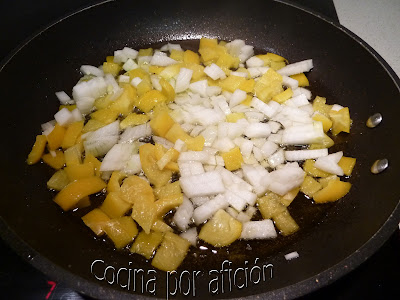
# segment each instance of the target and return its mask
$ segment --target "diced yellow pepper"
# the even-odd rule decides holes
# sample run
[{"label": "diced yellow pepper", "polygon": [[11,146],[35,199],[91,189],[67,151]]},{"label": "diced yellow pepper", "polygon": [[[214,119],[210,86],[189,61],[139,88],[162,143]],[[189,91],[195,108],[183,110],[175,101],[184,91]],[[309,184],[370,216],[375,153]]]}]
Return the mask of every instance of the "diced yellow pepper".
[{"label": "diced yellow pepper", "polygon": [[70,181],[72,181],[88,177],[91,177],[95,175],[94,170],[94,165],[90,163],[78,164],[68,166],[64,169]]},{"label": "diced yellow pepper", "polygon": [[103,127],[108,124],[106,124],[97,120],[90,119],[85,125],[82,131],[82,133],[86,133],[89,132],[94,131]]},{"label": "diced yellow pepper", "polygon": [[305,161],[303,165],[303,170],[309,175],[313,177],[327,177],[331,175],[331,174],[326,172],[319,169],[314,166],[315,162],[315,160],[311,160],[311,159]]},{"label": "diced yellow pepper", "polygon": [[271,101],[272,97],[283,92],[282,83],[282,76],[270,68],[266,73],[261,76],[259,80],[255,83],[254,90],[253,90],[256,97],[265,102]]},{"label": "diced yellow pepper", "polygon": [[122,182],[122,181],[126,176],[126,175],[118,171],[113,171],[107,185],[107,190],[109,193],[114,192],[119,192],[120,190],[120,186]]},{"label": "diced yellow pepper", "polygon": [[42,156],[44,152],[47,142],[47,137],[44,135],[38,135],[37,134],[36,139],[31,151],[28,156],[27,160],[27,164],[30,165],[34,164],[40,161],[40,159]]},{"label": "diced yellow pepper", "polygon": [[171,84],[163,78],[161,78],[159,82],[162,88],[162,94],[166,96],[167,100],[167,102],[171,102],[174,101],[175,97],[175,91]]},{"label": "diced yellow pepper", "polygon": [[130,250],[133,253],[137,253],[143,256],[147,259],[149,259],[154,255],[155,251],[162,241],[164,236],[163,233],[159,232],[151,232],[148,234],[143,231],[139,233],[139,234],[135,240]]},{"label": "diced yellow pepper", "polygon": [[298,81],[298,86],[300,87],[304,87],[309,86],[309,81],[307,77],[306,77],[304,73],[300,73],[300,74],[291,75],[290,77]]},{"label": "diced yellow pepper", "polygon": [[179,123],[174,123],[166,133],[164,137],[168,140],[174,143],[179,139],[183,141],[185,141],[191,138],[182,128]]},{"label": "diced yellow pepper", "polygon": [[193,138],[189,138],[184,141],[186,143],[188,150],[197,151],[202,151],[204,146],[205,140],[205,138],[201,135],[198,136]]},{"label": "diced yellow pepper", "polygon": [[84,216],[83,215],[82,219],[86,226],[87,226],[98,236],[103,234],[105,225],[109,223],[110,219],[104,212],[97,208],[95,208]]},{"label": "diced yellow pepper", "polygon": [[125,201],[121,198],[118,192],[113,192],[109,193],[104,201],[100,207],[100,209],[104,212],[111,218],[116,218],[124,216],[132,207],[132,204]]},{"label": "diced yellow pepper", "polygon": [[140,49],[138,52],[138,56],[152,56],[153,54],[153,48],[148,48],[146,49]]},{"label": "diced yellow pepper", "polygon": [[59,106],[59,110],[64,109],[62,108],[66,108],[70,111],[72,111],[77,108],[76,104],[70,104],[68,105],[61,105]]},{"label": "diced yellow pepper", "polygon": [[94,169],[95,176],[97,176],[99,177],[101,173],[100,172],[101,162],[95,157],[91,154],[87,154],[84,159],[84,164],[92,164]]},{"label": "diced yellow pepper", "polygon": [[199,52],[201,56],[201,60],[203,61],[205,65],[208,65],[216,62],[219,56],[219,55],[216,49],[214,48],[209,47],[199,48]]},{"label": "diced yellow pepper", "polygon": [[55,150],[55,156],[49,153],[42,156],[43,161],[47,164],[53,168],[57,170],[62,168],[64,166],[65,162],[64,152],[59,150]]},{"label": "diced yellow pepper", "polygon": [[150,126],[155,135],[162,137],[165,137],[166,134],[175,123],[173,119],[170,116],[167,111],[162,111],[160,112],[155,114],[155,115],[150,122]]},{"label": "diced yellow pepper", "polygon": [[287,88],[286,90],[278,94],[273,97],[272,96],[272,100],[281,104],[285,102],[287,100],[291,98],[293,94],[293,92],[291,88]]},{"label": "diced yellow pepper", "polygon": [[231,75],[226,78],[222,80],[220,80],[219,85],[222,89],[232,93],[242,85],[242,84],[245,85],[246,81],[246,79],[242,77],[233,75]]},{"label": "diced yellow pepper", "polygon": [[253,91],[255,84],[255,83],[254,79],[249,79],[244,81],[237,87],[240,89],[246,92],[247,93],[249,93]]},{"label": "diced yellow pepper", "polygon": [[82,160],[82,152],[81,145],[77,144],[69,148],[64,151],[65,161],[66,166],[76,165],[77,164],[81,164]]},{"label": "diced yellow pepper", "polygon": [[168,212],[173,209],[176,208],[183,203],[183,194],[181,193],[182,194],[177,194],[173,195],[163,198],[160,199],[155,202],[156,210],[156,216],[157,218],[161,218],[163,216]]},{"label": "diced yellow pepper", "polygon": [[169,148],[165,153],[157,162],[157,164],[160,170],[163,170],[169,162],[173,161],[176,162],[177,158],[178,158],[180,153],[175,149],[173,148]]},{"label": "diced yellow pepper", "polygon": [[326,104],[326,98],[318,96],[316,96],[316,97],[313,101],[313,107],[314,111],[316,111],[328,117],[329,117],[329,113],[331,109],[332,106]]},{"label": "diced yellow pepper", "polygon": [[[143,79],[137,86],[137,93],[139,98],[146,94],[148,92],[152,90],[152,85],[150,81],[146,79]],[[135,104],[137,107],[137,102],[139,101],[136,101]]]},{"label": "diced yellow pepper", "polygon": [[133,204],[131,216],[143,229],[146,233],[149,233],[153,225],[156,218],[156,206],[154,202],[148,201],[138,201]]},{"label": "diced yellow pepper", "polygon": [[328,185],[321,190],[314,194],[313,198],[316,203],[324,203],[336,201],[345,196],[349,191],[352,185],[348,182],[344,182],[339,180],[332,180],[328,182]]},{"label": "diced yellow pepper", "polygon": [[271,61],[271,68],[276,71],[286,66],[286,63],[284,62],[279,62]]},{"label": "diced yellow pepper", "polygon": [[103,229],[109,238],[113,241],[116,248],[120,249],[124,247],[132,241],[133,241],[137,234],[138,234],[138,230],[136,225],[132,218],[128,216],[124,216],[116,219],[112,219],[108,222],[106,224]]},{"label": "diced yellow pepper", "polygon": [[122,68],[119,64],[112,62],[104,62],[103,65],[103,71],[104,73],[108,73],[114,76],[115,78],[118,75]]},{"label": "diced yellow pepper", "polygon": [[126,178],[123,182],[120,190],[121,198],[125,201],[129,203],[134,204],[141,202],[154,202],[154,196],[152,188],[148,182],[144,179],[135,175],[133,175]]},{"label": "diced yellow pepper", "polygon": [[61,169],[54,173],[47,183],[47,187],[54,190],[59,191],[61,190],[68,185],[70,181],[66,173],[63,169]]},{"label": "diced yellow pepper", "polygon": [[312,177],[310,176],[306,176],[300,188],[301,192],[302,192],[309,197],[312,198],[315,193],[322,189],[322,185]]},{"label": "diced yellow pepper", "polygon": [[54,150],[60,147],[63,141],[66,129],[57,123],[56,124],[54,128],[48,136],[47,134],[47,138],[49,150]]},{"label": "diced yellow pepper", "polygon": [[125,116],[132,112],[137,95],[136,94],[136,90],[133,86],[129,85],[125,85],[123,93],[114,101],[110,105],[110,109],[117,112],[119,116],[120,115]]},{"label": "diced yellow pepper", "polygon": [[314,149],[318,149],[329,148],[334,145],[334,142],[328,135],[324,134],[324,135],[321,142],[319,143],[315,143],[310,145],[309,149],[311,150]]},{"label": "diced yellow pepper", "polygon": [[157,104],[162,103],[167,101],[167,97],[159,91],[157,90],[150,90],[138,99],[137,107],[142,111],[146,113],[153,109]]},{"label": "diced yellow pepper", "polygon": [[189,63],[200,64],[200,58],[198,54],[190,50],[186,50],[183,54],[183,59],[184,63]]},{"label": "diced yellow pepper", "polygon": [[149,73],[151,73],[159,75],[165,68],[165,67],[158,66],[152,65],[150,65],[149,68]]},{"label": "diced yellow pepper", "polygon": [[150,75],[144,70],[140,68],[135,68],[137,69],[130,70],[128,73],[130,78],[130,82],[133,78],[137,77],[141,78],[144,81],[150,82]]},{"label": "diced yellow pepper", "polygon": [[184,259],[186,257],[190,244],[188,241],[175,234],[170,232],[166,232],[164,238],[151,263],[154,267],[159,269],[163,271],[172,271],[177,269]]},{"label": "diced yellow pepper", "polygon": [[61,208],[65,211],[75,208],[76,204],[83,198],[87,196],[98,192],[104,189],[106,185],[99,177],[93,176],[94,177],[89,177],[77,180],[69,184],[57,194],[54,200]]},{"label": "diced yellow pepper", "polygon": [[322,122],[324,132],[330,131],[329,130],[332,126],[332,121],[325,115],[318,113],[317,113],[311,118],[316,121]]},{"label": "diced yellow pepper", "polygon": [[170,58],[171,58],[177,61],[182,62],[184,59],[184,51],[173,49],[172,49],[170,54]]},{"label": "diced yellow pepper", "polygon": [[178,163],[174,162],[169,162],[165,167],[165,169],[170,170],[174,172],[179,172],[179,167]]},{"label": "diced yellow pepper", "polygon": [[63,149],[66,149],[76,144],[77,139],[81,134],[84,125],[84,121],[78,121],[69,125],[65,133],[63,141],[61,145]]},{"label": "diced yellow pepper", "polygon": [[281,234],[285,236],[292,234],[297,231],[298,231],[299,227],[288,211],[289,210],[285,210],[285,211],[279,214],[274,216],[273,219],[276,226],[280,231]]},{"label": "diced yellow pepper", "polygon": [[114,56],[107,56],[106,58],[106,62],[114,62]]},{"label": "diced yellow pepper", "polygon": [[242,223],[234,218],[226,212],[220,208],[214,215],[201,229],[199,234],[199,238],[204,241],[216,247],[221,247],[229,245],[236,240],[240,238],[241,233],[242,229]]},{"label": "diced yellow pepper", "polygon": [[290,191],[286,194],[280,197],[280,202],[287,207],[288,206],[289,206],[296,197],[298,194],[300,190],[300,188],[294,188],[294,189]]},{"label": "diced yellow pepper", "polygon": [[240,168],[244,160],[242,155],[239,147],[235,147],[229,151],[221,154],[222,158],[224,159],[225,167],[227,170],[232,171],[236,170]]},{"label": "diced yellow pepper", "polygon": [[252,100],[253,97],[252,96],[248,94],[249,95],[247,95],[245,100],[240,103],[243,105],[250,106],[250,104]]},{"label": "diced yellow pepper", "polygon": [[179,194],[178,195],[182,193],[179,181],[176,181],[172,183],[167,183],[167,184],[161,187],[155,188],[153,190],[155,195],[158,199],[162,198],[166,198],[175,195]]},{"label": "diced yellow pepper", "polygon": [[173,229],[168,225],[161,219],[156,219],[153,224],[151,228],[151,230],[156,231],[154,232],[159,232],[164,233],[170,231],[168,232],[173,232]]},{"label": "diced yellow pepper", "polygon": [[196,64],[190,63],[186,63],[188,64],[184,64],[183,67],[187,68],[193,71],[191,82],[195,82],[200,80],[206,77],[206,75],[204,72],[204,66]]},{"label": "diced yellow pepper", "polygon": [[329,113],[329,116],[331,119],[333,123],[332,128],[332,134],[335,135],[340,134],[338,133],[343,132],[350,133],[350,129],[351,121],[348,107],[345,107],[338,111],[331,110]]},{"label": "diced yellow pepper", "polygon": [[127,116],[124,120],[123,119],[120,123],[120,127],[121,129],[125,129],[128,127],[135,126],[147,123],[149,120],[150,119],[148,115],[144,114],[140,114],[132,113],[128,115]]},{"label": "diced yellow pepper", "polygon": [[111,108],[112,107],[106,107],[108,108],[101,109],[96,111],[91,114],[91,119],[94,120],[95,120],[107,125],[113,122],[118,118],[119,112]]},{"label": "diced yellow pepper", "polygon": [[155,156],[155,146],[148,143],[140,146],[139,151],[140,159],[143,170],[150,183],[157,187],[163,186],[170,180],[172,175],[172,171],[164,169],[160,171],[157,165],[157,160]]},{"label": "diced yellow pepper", "polygon": [[257,199],[258,207],[264,219],[270,219],[274,217],[287,210],[286,206],[280,202],[280,196],[274,193],[271,192],[267,194],[267,195]]},{"label": "diced yellow pepper", "polygon": [[338,163],[339,166],[343,169],[344,175],[349,176],[351,175],[356,162],[356,158],[346,157],[343,156]]},{"label": "diced yellow pepper", "polygon": [[222,68],[233,69],[237,69],[239,65],[240,61],[241,60],[237,57],[235,57],[227,53],[223,53],[225,54],[220,55],[216,62],[216,64]]},{"label": "diced yellow pepper", "polygon": [[174,77],[180,72],[181,64],[174,64],[167,66],[159,75],[166,80],[169,80]]},{"label": "diced yellow pepper", "polygon": [[326,177],[320,178],[318,180],[319,182],[322,186],[324,188],[327,186],[330,181],[336,180],[340,180],[338,176],[336,175],[331,175]]},{"label": "diced yellow pepper", "polygon": [[228,122],[234,123],[236,122],[240,119],[246,118],[245,117],[244,113],[232,113],[226,116],[227,123]]},{"label": "diced yellow pepper", "polygon": [[213,39],[202,37],[200,40],[199,49],[207,47],[214,47],[218,45],[218,41],[215,37],[215,39]]}]

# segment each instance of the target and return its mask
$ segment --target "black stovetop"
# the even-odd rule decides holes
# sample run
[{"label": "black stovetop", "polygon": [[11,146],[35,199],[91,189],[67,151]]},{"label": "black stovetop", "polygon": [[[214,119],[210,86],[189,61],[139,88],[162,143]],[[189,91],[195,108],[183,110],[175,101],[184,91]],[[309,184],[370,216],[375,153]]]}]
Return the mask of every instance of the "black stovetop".
[{"label": "black stovetop", "polygon": [[[355,270],[330,285],[302,298],[304,299],[400,299],[400,294],[398,268],[400,264],[400,232],[396,231],[380,250]],[[7,36],[3,33],[0,37],[0,61],[4,57],[30,36],[53,21],[70,13],[77,9],[99,1],[87,0],[60,0],[56,1],[44,0],[39,1],[21,0],[2,0],[0,4],[0,8],[3,14],[0,20],[0,28],[7,28]],[[77,300],[90,298],[77,293],[66,286],[61,282],[56,282],[43,274],[17,255],[0,238],[0,298],[5,299],[66,299]],[[293,2],[298,3],[313,10],[321,13],[335,21],[339,20],[332,0],[298,0]]]}]

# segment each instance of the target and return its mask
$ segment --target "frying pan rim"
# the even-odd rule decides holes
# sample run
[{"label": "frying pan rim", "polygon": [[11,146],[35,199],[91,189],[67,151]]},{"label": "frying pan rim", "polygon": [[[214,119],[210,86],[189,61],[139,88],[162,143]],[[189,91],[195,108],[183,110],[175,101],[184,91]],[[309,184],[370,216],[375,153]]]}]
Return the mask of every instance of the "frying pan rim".
[{"label": "frying pan rim", "polygon": [[[308,278],[296,283],[277,290],[255,295],[244,297],[247,299],[255,299],[275,297],[296,298],[304,295],[328,285],[352,271],[374,254],[395,231],[400,220],[400,200],[392,213],[378,231],[372,236],[358,249],[336,264],[316,275]],[[125,298],[134,295],[106,287],[100,287],[96,284],[55,264],[45,257],[41,255],[18,236],[7,224],[0,215],[0,237],[20,256],[26,261],[42,272],[46,275],[64,283],[69,286],[84,294],[97,297],[102,297],[112,295]],[[323,15],[296,3],[290,1],[280,0],[273,0],[273,1],[296,8],[305,12],[326,22],[340,30],[369,52],[388,74],[400,93],[400,79],[387,62],[369,45],[357,35],[340,24],[328,18]],[[55,25],[72,16],[87,10],[117,0],[106,0],[83,7],[55,20],[23,41],[0,62],[0,73],[12,58],[38,36]],[[149,297],[136,294],[134,296],[138,299],[156,299],[153,297]],[[83,282],[86,287],[85,291],[80,291]]]}]

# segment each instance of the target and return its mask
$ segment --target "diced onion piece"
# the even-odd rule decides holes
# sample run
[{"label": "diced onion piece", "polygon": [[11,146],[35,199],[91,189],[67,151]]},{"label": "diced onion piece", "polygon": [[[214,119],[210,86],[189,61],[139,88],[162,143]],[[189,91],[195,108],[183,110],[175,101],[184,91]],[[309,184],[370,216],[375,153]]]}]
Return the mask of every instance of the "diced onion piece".
[{"label": "diced onion piece", "polygon": [[175,213],[173,218],[173,222],[176,224],[179,229],[183,231],[187,229],[191,221],[193,214],[194,208],[192,203],[188,198],[184,197],[182,204],[178,207]]},{"label": "diced onion piece", "polygon": [[89,134],[84,142],[84,146],[86,155],[91,154],[95,156],[95,157],[104,155],[117,143],[119,136],[119,121],[116,121],[99,129]]},{"label": "diced onion piece", "polygon": [[190,84],[189,87],[190,90],[194,93],[196,93],[202,96],[203,97],[207,97],[207,89],[208,85],[207,80],[201,80]]},{"label": "diced onion piece", "polygon": [[81,98],[88,97],[95,99],[101,96],[106,93],[107,89],[107,85],[106,82],[103,77],[96,77],[88,81],[83,81],[76,84],[73,88],[73,94],[72,92],[73,97],[77,102],[78,103]]},{"label": "diced onion piece", "polygon": [[222,180],[220,173],[215,171],[210,171],[212,172],[207,172],[202,174],[185,177],[180,177],[180,184],[183,191],[187,197],[207,196],[219,194],[225,192],[225,187]]},{"label": "diced onion piece", "polygon": [[328,154],[328,149],[324,149],[303,150],[301,150],[285,151],[285,156],[286,160],[291,161],[300,161],[308,159],[315,159],[321,157],[327,156]]},{"label": "diced onion piece", "polygon": [[245,91],[238,89],[236,90],[235,90],[230,99],[229,104],[230,107],[233,107],[239,104],[245,100],[247,96],[247,94]]},{"label": "diced onion piece", "polygon": [[195,228],[191,228],[186,231],[180,234],[180,238],[181,237],[187,240],[194,246],[195,246],[198,238],[197,229]]},{"label": "diced onion piece", "polygon": [[98,68],[90,65],[82,65],[80,69],[81,72],[86,75],[93,75],[95,76],[100,77],[104,76],[104,72]]},{"label": "diced onion piece", "polygon": [[298,88],[298,81],[288,76],[283,75],[282,78],[282,84],[292,89],[292,90]]},{"label": "diced onion piece", "polygon": [[64,105],[72,103],[74,101],[63,91],[59,91],[61,92],[55,92],[56,96],[60,102],[60,103]]},{"label": "diced onion piece", "polygon": [[304,125],[290,127],[285,129],[282,136],[282,143],[290,145],[296,145],[316,143],[320,142],[324,137],[324,133],[323,128],[321,122],[313,122],[312,124],[308,124]]},{"label": "diced onion piece", "polygon": [[134,147],[134,145],[130,144],[115,144],[107,153],[102,162],[100,167],[100,171],[112,171],[121,170],[123,169],[130,158],[132,154]]},{"label": "diced onion piece", "polygon": [[122,68],[126,71],[127,71],[127,72],[132,70],[138,68],[138,65],[130,58],[123,64]]},{"label": "diced onion piece", "polygon": [[225,72],[217,65],[214,63],[210,64],[212,65],[207,66],[204,70],[204,71],[208,76],[214,80],[222,79],[226,78]]},{"label": "diced onion piece", "polygon": [[343,170],[338,164],[338,163],[343,155],[343,151],[340,151],[317,159],[314,165],[317,168],[323,171],[340,176],[341,176],[345,175]]},{"label": "diced onion piece", "polygon": [[72,114],[68,109],[64,107],[64,108],[58,111],[54,116],[54,117],[58,124],[62,126],[66,126],[70,124],[74,121],[74,118]]},{"label": "diced onion piece", "polygon": [[190,69],[184,68],[180,68],[180,70],[177,77],[176,82],[175,92],[178,93],[182,92],[188,89],[190,84],[190,81],[192,77],[193,71]]},{"label": "diced onion piece", "polygon": [[286,164],[281,168],[270,173],[268,175],[261,179],[262,183],[267,186],[269,190],[273,192],[282,196],[284,195],[293,189],[300,186],[304,180],[305,173],[302,168],[301,168],[295,163],[293,164]]},{"label": "diced onion piece", "polygon": [[245,130],[244,134],[248,137],[251,138],[256,138],[267,137],[271,134],[271,130],[268,124],[266,123],[250,123]]},{"label": "diced onion piece", "polygon": [[223,209],[227,208],[229,204],[228,203],[223,195],[217,195],[216,197],[212,199],[200,206],[195,209],[193,213],[193,218],[195,222],[196,226],[204,222],[212,217],[219,209]]},{"label": "diced onion piece", "polygon": [[313,64],[312,59],[308,59],[310,60],[306,60],[291,64],[288,65],[282,68],[277,71],[279,74],[289,76],[293,75],[310,71],[313,67]]},{"label": "diced onion piece", "polygon": [[163,55],[159,53],[155,53],[152,58],[150,62],[151,65],[162,66],[168,66],[177,63],[175,60],[165,55]]},{"label": "diced onion piece", "polygon": [[289,253],[285,255],[285,259],[287,260],[291,260],[299,257],[299,255],[297,251],[295,251],[290,253]]},{"label": "diced onion piece", "polygon": [[249,240],[250,239],[262,239],[275,238],[277,237],[277,233],[274,226],[273,222],[269,219],[264,219],[266,220],[258,221],[252,221],[244,223],[242,228],[241,239]]},{"label": "diced onion piece", "polygon": [[137,87],[142,81],[143,80],[139,77],[136,77],[132,79],[130,83],[132,86]]},{"label": "diced onion piece", "polygon": [[148,122],[147,124],[142,124],[137,126],[131,127],[126,128],[124,132],[122,134],[120,138],[119,143],[130,143],[140,138],[146,137],[151,135],[151,128]]},{"label": "diced onion piece", "polygon": [[261,59],[255,56],[254,56],[250,58],[246,61],[246,65],[248,68],[253,67],[260,67],[264,66],[264,61]]}]

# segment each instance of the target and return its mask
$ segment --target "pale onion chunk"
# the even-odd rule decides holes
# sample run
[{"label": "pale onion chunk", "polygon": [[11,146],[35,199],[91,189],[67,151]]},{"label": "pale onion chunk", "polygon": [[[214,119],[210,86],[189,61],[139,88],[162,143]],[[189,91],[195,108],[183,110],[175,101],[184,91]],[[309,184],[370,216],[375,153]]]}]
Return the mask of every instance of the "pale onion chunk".
[{"label": "pale onion chunk", "polygon": [[306,60],[290,64],[282,68],[277,71],[279,74],[289,76],[293,75],[310,71],[313,67],[313,64],[312,59],[308,59],[310,60]]},{"label": "pale onion chunk", "polygon": [[299,87],[295,89],[294,88],[292,97],[299,96],[297,95],[304,94],[307,98],[309,100],[310,100],[312,96],[312,92],[307,89],[300,87]]},{"label": "pale onion chunk", "polygon": [[282,78],[282,84],[286,86],[287,87],[291,88],[292,90],[298,88],[298,81],[290,77],[283,75]]},{"label": "pale onion chunk", "polygon": [[62,126],[67,126],[73,122],[74,120],[74,118],[72,114],[68,109],[64,107],[64,108],[58,111],[54,116],[55,119],[58,124]]},{"label": "pale onion chunk", "polygon": [[129,71],[134,70],[132,69],[137,69],[139,67],[135,61],[130,58],[123,64],[122,68],[124,69],[124,70],[128,72]]},{"label": "pale onion chunk", "polygon": [[314,166],[319,169],[326,172],[340,176],[344,176],[344,172],[343,170],[338,164],[343,155],[342,151],[334,153],[333,153],[323,157],[318,158],[315,163]]},{"label": "pale onion chunk", "polygon": [[187,151],[181,153],[178,159],[178,164],[179,162],[188,161],[198,161],[202,163],[207,163],[208,159],[209,161],[210,154],[205,151]]},{"label": "pale onion chunk", "polygon": [[75,108],[75,109],[71,111],[72,117],[72,122],[82,121],[84,120],[82,114],[78,108]]},{"label": "pale onion chunk", "polygon": [[302,168],[301,168],[296,164],[286,164],[281,168],[270,173],[266,176],[262,178],[262,183],[267,186],[268,189],[273,192],[282,196],[284,195],[293,189],[300,186],[304,180],[305,173]]},{"label": "pale onion chunk", "polygon": [[100,69],[96,67],[89,65],[82,65],[80,68],[80,70],[83,74],[88,75],[93,75],[97,77],[101,77],[104,76],[104,72]]},{"label": "pale onion chunk", "polygon": [[84,146],[86,155],[91,154],[95,156],[95,157],[105,155],[117,142],[119,138],[119,121],[116,121],[103,127],[97,130],[90,133],[86,138],[84,142]]},{"label": "pale onion chunk", "polygon": [[212,217],[219,209],[223,209],[227,208],[229,204],[226,200],[224,196],[220,193],[219,195],[200,206],[195,209],[193,214],[193,218],[195,222],[196,225],[199,225]]},{"label": "pale onion chunk", "polygon": [[266,220],[256,221],[252,221],[244,223],[243,224],[242,232],[241,235],[241,239],[249,240],[250,239],[262,239],[275,238],[277,237],[277,233],[274,226],[273,222],[269,219],[264,219]]},{"label": "pale onion chunk", "polygon": [[254,56],[250,58],[246,61],[246,64],[247,68],[254,67],[260,67],[264,66],[264,61],[261,59],[255,56]]},{"label": "pale onion chunk", "polygon": [[187,229],[188,228],[191,221],[193,215],[194,209],[192,202],[186,197],[183,198],[183,203],[177,208],[173,218],[173,222],[176,224],[179,229],[183,231]]},{"label": "pale onion chunk", "polygon": [[202,174],[194,175],[186,177],[181,177],[180,180],[181,187],[186,196],[190,198],[200,196],[207,196],[219,194],[225,192],[225,187],[222,180],[220,173],[216,171],[207,172]]},{"label": "pale onion chunk", "polygon": [[178,63],[175,60],[165,55],[161,54],[163,52],[158,52],[154,54],[152,58],[151,57],[150,65],[163,66],[163,67]]},{"label": "pale onion chunk", "polygon": [[130,143],[138,139],[152,135],[151,134],[151,128],[148,122],[147,124],[143,124],[132,127],[129,127],[125,129],[120,138],[119,143]]},{"label": "pale onion chunk", "polygon": [[65,105],[68,104],[73,103],[73,100],[65,93],[67,92],[61,91],[55,93],[56,97],[57,97],[61,104]]},{"label": "pale onion chunk", "polygon": [[285,255],[284,256],[286,260],[290,260],[295,259],[299,257],[299,255],[297,251],[296,251],[289,253]]},{"label": "pale onion chunk", "polygon": [[143,80],[139,77],[136,77],[132,79],[130,83],[132,86],[137,87],[142,81]]},{"label": "pale onion chunk", "polygon": [[178,93],[180,93],[186,91],[189,87],[193,72],[192,70],[185,68],[180,68],[180,70],[177,77],[176,82],[175,92]]},{"label": "pale onion chunk", "polygon": [[315,159],[321,157],[327,156],[328,154],[328,149],[323,149],[303,150],[299,150],[285,151],[285,156],[286,160],[291,161],[300,161],[310,159]]},{"label": "pale onion chunk", "polygon": [[275,168],[280,165],[284,163],[285,159],[285,151],[282,149],[280,149],[273,154],[267,158],[267,161],[270,166],[270,167]]},{"label": "pale onion chunk", "polygon": [[180,236],[181,237],[185,239],[191,243],[191,245],[196,246],[198,236],[197,231],[198,230],[194,227],[189,229],[188,230],[181,233]]},{"label": "pale onion chunk", "polygon": [[207,97],[207,90],[208,84],[207,80],[201,80],[190,84],[189,87],[189,88],[192,92],[200,95],[203,97]]},{"label": "pale onion chunk", "polygon": [[226,77],[225,73],[219,66],[214,63],[212,63],[212,64],[206,67],[205,66],[204,73],[205,73],[211,78],[214,80],[223,79],[227,78]]},{"label": "pale onion chunk", "polygon": [[128,160],[122,170],[123,173],[129,175],[139,174],[140,173],[142,168],[141,166],[140,155],[138,154],[133,154]]},{"label": "pale onion chunk", "polygon": [[271,133],[271,130],[268,124],[266,123],[250,123],[246,128],[244,133],[247,137],[252,138],[268,137]]},{"label": "pale onion chunk", "polygon": [[255,78],[259,77],[266,73],[268,71],[269,67],[252,67],[247,69],[250,75],[250,77]]},{"label": "pale onion chunk", "polygon": [[267,140],[263,145],[261,148],[262,156],[263,154],[264,159],[267,159],[278,150],[279,146],[277,144]]},{"label": "pale onion chunk", "polygon": [[134,147],[134,145],[130,144],[115,144],[107,153],[102,162],[100,167],[100,171],[118,171],[123,169],[130,158],[132,154]]},{"label": "pale onion chunk", "polygon": [[107,90],[107,84],[103,77],[95,77],[88,81],[83,81],[78,83],[73,87],[73,91],[72,93],[73,97],[77,102],[78,103],[81,98],[85,97],[89,97],[95,99],[105,94]]},{"label": "pale onion chunk", "polygon": [[314,123],[297,126],[288,127],[284,129],[282,137],[282,144],[295,145],[308,144],[317,143],[321,141],[324,137],[324,133],[323,128],[321,122],[312,122]]}]

